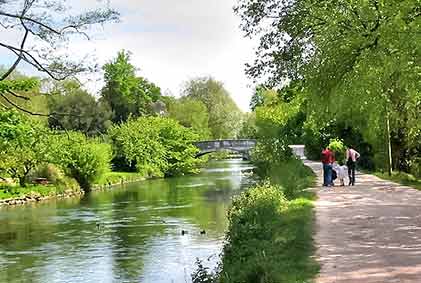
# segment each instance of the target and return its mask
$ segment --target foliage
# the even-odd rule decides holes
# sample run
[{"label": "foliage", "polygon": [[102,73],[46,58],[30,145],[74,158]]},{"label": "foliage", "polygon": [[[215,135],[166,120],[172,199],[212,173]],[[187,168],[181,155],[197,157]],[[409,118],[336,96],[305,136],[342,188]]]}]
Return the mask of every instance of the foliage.
[{"label": "foliage", "polygon": [[251,98],[250,103],[250,109],[251,111],[255,111],[256,108],[264,105],[265,96],[264,94],[265,90],[268,90],[264,87],[262,86],[260,87],[256,87],[255,91]]},{"label": "foliage", "polygon": [[83,189],[89,191],[94,183],[101,178],[102,175],[109,171],[111,156],[111,148],[108,144],[102,143],[94,139],[88,139],[83,134],[75,132],[68,132],[67,134],[55,135],[50,148],[54,153],[52,163],[59,164],[65,171],[67,175],[75,179]]},{"label": "foliage", "polygon": [[202,102],[206,107],[208,112],[209,118],[208,126],[211,132],[211,137],[215,139],[219,139],[232,138],[236,137],[240,124],[242,114],[238,107],[232,99],[227,91],[224,87],[223,84],[209,77],[209,78],[204,77],[191,80],[186,85],[184,91],[184,95],[189,98]]},{"label": "foliage", "polygon": [[101,93],[102,100],[108,103],[114,113],[113,122],[118,123],[126,121],[130,116],[137,117],[152,113],[152,103],[157,101],[160,98],[161,94],[160,88],[155,85],[144,78],[136,76],[136,69],[130,62],[130,53],[126,52],[123,50],[118,53],[115,59],[104,65],[103,69],[105,73],[104,75],[105,85]]},{"label": "foliage", "polygon": [[255,139],[257,136],[256,117],[255,111],[251,113],[245,113],[244,116],[242,123],[241,128],[238,134],[238,138],[247,139]]},{"label": "foliage", "polygon": [[339,139],[335,138],[337,139],[331,139],[329,144],[328,147],[330,150],[334,152],[336,160],[339,162],[341,162],[345,163],[345,154],[346,148],[343,141]]},{"label": "foliage", "polygon": [[356,149],[357,149],[361,156],[358,161],[359,167],[371,170],[374,168],[374,161],[376,156],[371,145],[365,141],[361,133],[349,126],[347,126],[342,122],[331,121],[331,122],[320,128],[307,121],[306,122],[304,128],[304,133],[303,137],[307,159],[315,160],[319,160],[322,149],[329,145],[330,140],[340,137],[345,146],[351,146]]},{"label": "foliage", "polygon": [[[21,62],[25,62],[52,77],[59,79],[86,70],[83,66],[83,59],[79,62],[73,62],[68,59],[73,57],[56,51],[61,47],[62,52],[70,41],[82,35],[86,37],[88,36],[86,32],[95,25],[118,20],[119,14],[115,11],[106,6],[78,14],[73,14],[74,10],[69,8],[66,0],[62,0],[46,3],[40,0],[28,1],[18,0],[20,1],[6,1],[0,4],[0,10],[1,22],[4,28],[14,31],[23,31],[20,46],[12,46],[13,43],[3,42],[10,51],[14,53],[18,60],[14,67]],[[30,40],[38,45],[29,44]]]},{"label": "foliage", "polygon": [[294,158],[289,160],[278,162],[265,167],[259,165],[261,164],[256,162],[257,167],[256,170],[259,176],[263,179],[270,180],[271,183],[280,185],[286,198],[290,200],[301,197],[305,197],[309,199],[313,199],[313,194],[304,190],[315,184],[314,183],[315,175],[309,167],[303,165],[302,161]]},{"label": "foliage", "polygon": [[15,111],[0,111],[0,173],[7,173],[10,177],[19,179],[19,185],[25,188],[28,174],[39,165],[45,162],[48,155],[49,145],[45,138],[46,133],[46,129],[36,122],[31,120]]},{"label": "foliage", "polygon": [[205,140],[210,137],[209,120],[209,115],[206,107],[203,102],[191,98],[183,97],[182,98],[173,100],[168,103],[168,116],[173,119],[177,120],[181,125],[185,127],[190,128],[196,133],[198,134],[200,139]]},{"label": "foliage", "polygon": [[57,80],[61,80],[73,75],[88,71],[93,69],[86,58],[77,58],[81,61],[75,60],[75,56],[68,56],[67,49],[71,41],[81,36],[89,38],[88,31],[95,25],[118,20],[119,14],[105,5],[93,10],[87,10],[79,14],[74,14],[74,9],[70,9],[67,0],[48,1],[38,0],[20,0],[16,1],[2,0],[0,4],[0,24],[4,30],[20,36],[17,41],[15,37],[4,36],[0,41],[0,45],[8,51],[15,58],[0,76],[0,95],[7,103],[8,107],[13,107],[29,114],[40,114],[31,111],[13,102],[12,98],[23,98],[17,92],[33,89],[39,85],[39,81],[34,78],[24,78],[12,79],[14,70],[23,62],[50,77]]},{"label": "foliage", "polygon": [[30,177],[33,178],[44,178],[48,180],[48,182],[53,183],[51,184],[55,184],[60,181],[59,180],[64,178],[64,173],[60,168],[53,164],[49,164],[47,163],[39,166],[32,172]]},{"label": "foliage", "polygon": [[310,257],[314,249],[312,245],[312,205],[310,201],[303,199],[289,201],[283,196],[281,187],[267,184],[263,184],[247,191],[235,198],[228,213],[229,225],[226,242],[223,253],[222,269],[220,275],[220,282],[304,282],[311,279],[317,272],[317,267]]},{"label": "foliage", "polygon": [[0,93],[4,93],[8,91],[27,91],[34,88],[39,86],[39,81],[35,78],[29,78],[25,79],[15,81],[13,80],[8,80],[0,81]]},{"label": "foliage", "polygon": [[130,182],[139,181],[144,179],[143,175],[136,172],[110,172],[112,171],[104,173],[99,180],[95,182],[95,185],[103,186],[106,185],[112,185]]},{"label": "foliage", "polygon": [[196,166],[201,162],[194,157],[198,153],[198,149],[191,143],[199,137],[192,130],[182,126],[176,121],[168,118],[154,117],[142,117],[135,120],[130,120],[126,123],[119,125],[114,125],[109,131],[109,137],[113,146],[114,156],[114,163],[117,167],[131,170],[135,169],[146,176],[152,176],[175,175],[192,172],[196,172]]},{"label": "foliage", "polygon": [[408,186],[421,190],[421,179],[416,177],[413,175],[407,173],[401,172],[394,172],[390,177],[387,173],[381,172],[374,172],[375,175],[383,179],[391,180],[391,181],[399,183],[403,185]]},{"label": "foliage", "polygon": [[210,272],[209,268],[204,266],[202,262],[198,258],[196,261],[196,265],[197,267],[194,272],[191,276],[192,280],[192,283],[210,283],[217,282],[217,275],[214,273]]},{"label": "foliage", "polygon": [[80,84],[76,81],[71,80],[55,83],[55,84],[48,99],[48,105],[50,113],[56,113],[57,115],[50,116],[48,120],[49,126],[50,128],[58,130],[69,130],[78,131],[91,136],[105,133],[107,129],[111,124],[112,113],[108,105],[102,101],[98,101],[86,91],[82,89]]},{"label": "foliage", "polygon": [[[42,84],[40,84],[39,79],[34,77],[30,77],[15,69],[3,82],[12,82],[18,84],[24,84],[24,87],[13,90],[12,92],[8,91],[4,95],[0,95],[0,110],[4,110],[15,109],[24,114],[44,123],[46,119],[44,115],[48,115],[48,109],[46,100],[46,96],[41,94],[40,89],[42,89]],[[0,65],[0,77],[4,76],[7,71],[6,67]],[[32,113],[42,114],[37,116],[29,115]],[[25,84],[30,80],[31,84]]]},{"label": "foliage", "polygon": [[[254,78],[268,78],[267,85],[278,86],[290,81],[301,81],[303,85],[302,93],[307,98],[306,121],[315,137],[323,139],[324,131],[335,125],[344,126],[337,130],[350,129],[362,137],[361,143],[365,149],[370,151],[371,160],[365,160],[365,166],[383,168],[387,166],[387,137],[391,137],[393,164],[396,169],[410,171],[419,166],[419,140],[421,136],[419,109],[421,76],[419,64],[420,52],[419,36],[420,22],[418,0],[409,0],[390,2],[372,0],[340,1],[329,2],[308,0],[286,2],[282,0],[239,0],[235,9],[242,19],[242,27],[248,36],[261,38],[256,61],[248,69],[248,74]],[[386,127],[386,120],[390,120],[391,132]],[[333,135],[345,139],[342,135]]]},{"label": "foliage", "polygon": [[261,94],[264,98],[264,104],[255,109],[255,123],[257,144],[253,154],[253,158],[257,163],[259,168],[271,168],[272,164],[277,164],[281,162],[290,160],[292,156],[292,152],[288,145],[302,143],[302,130],[305,119],[305,115],[302,110],[304,102],[298,97],[290,101],[285,101],[283,97],[284,90],[277,91],[271,90],[267,90]]}]

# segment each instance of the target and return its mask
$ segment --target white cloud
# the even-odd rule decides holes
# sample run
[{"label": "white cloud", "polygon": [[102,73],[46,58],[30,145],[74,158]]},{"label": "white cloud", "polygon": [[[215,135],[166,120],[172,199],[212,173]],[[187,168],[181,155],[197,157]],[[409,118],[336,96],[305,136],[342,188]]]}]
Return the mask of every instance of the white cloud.
[{"label": "white cloud", "polygon": [[[118,50],[125,49],[131,51],[133,63],[141,69],[139,73],[157,84],[164,90],[168,89],[175,94],[179,94],[181,84],[190,78],[209,75],[223,82],[230,93],[241,109],[247,110],[252,92],[247,86],[250,82],[244,74],[244,64],[252,60],[254,43],[248,39],[244,39],[238,26],[240,21],[234,14],[232,8],[236,0],[115,0],[110,2],[121,14],[121,23],[107,25],[103,28],[95,30],[93,40],[89,42],[83,41],[72,44],[75,58],[87,53],[93,53],[101,65],[115,56]],[[72,0],[74,9],[87,9],[98,3],[93,1]],[[98,91],[102,86],[101,80],[89,84],[89,88]],[[95,75],[95,79],[100,79],[101,75]]]}]

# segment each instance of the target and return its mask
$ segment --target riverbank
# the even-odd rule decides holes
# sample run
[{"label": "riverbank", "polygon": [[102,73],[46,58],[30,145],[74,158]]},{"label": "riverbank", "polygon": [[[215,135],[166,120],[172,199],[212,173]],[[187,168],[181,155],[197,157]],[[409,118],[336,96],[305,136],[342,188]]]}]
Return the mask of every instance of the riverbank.
[{"label": "riverbank", "polygon": [[313,239],[314,223],[313,201],[316,195],[306,189],[314,184],[315,176],[311,169],[305,166],[301,160],[292,159],[287,161],[266,167],[262,176],[265,182],[240,194],[233,202],[228,214],[229,225],[223,250],[220,269],[214,274],[207,274],[206,280],[200,279],[192,282],[217,282],[227,283],[242,282],[246,283],[263,282],[308,282],[315,277],[319,269],[317,262],[313,258],[315,251]]},{"label": "riverbank", "polygon": [[[227,224],[226,209],[231,203],[232,196],[250,187],[255,181],[253,177],[242,172],[250,170],[250,164],[241,160],[211,161],[204,166],[199,174],[147,180],[88,194],[81,199],[77,198],[16,206],[11,209],[5,207],[1,209],[0,234],[0,255],[1,259],[0,282],[72,282],[76,283],[89,282],[152,282],[157,283],[180,282],[191,282],[188,277],[193,271],[196,258],[205,259],[208,266],[216,266],[218,262],[217,254],[221,252]],[[115,263],[110,270],[110,263]]]},{"label": "riverbank", "polygon": [[[8,206],[19,205],[56,199],[59,199],[83,196],[85,193],[76,182],[69,181],[62,185],[29,185],[26,187],[21,187],[17,185],[6,185],[0,186],[0,206]],[[92,186],[92,191],[104,190],[112,187],[118,185],[142,181],[146,180],[147,178],[140,174],[135,172],[108,172],[101,177],[99,181]]]},{"label": "riverbank", "polygon": [[21,205],[29,203],[39,202],[48,200],[75,197],[81,197],[85,193],[79,188],[72,188],[64,190],[58,190],[58,188],[54,186],[40,185],[31,185],[24,188],[20,187],[16,187],[10,186],[0,188],[0,206],[6,206]]}]

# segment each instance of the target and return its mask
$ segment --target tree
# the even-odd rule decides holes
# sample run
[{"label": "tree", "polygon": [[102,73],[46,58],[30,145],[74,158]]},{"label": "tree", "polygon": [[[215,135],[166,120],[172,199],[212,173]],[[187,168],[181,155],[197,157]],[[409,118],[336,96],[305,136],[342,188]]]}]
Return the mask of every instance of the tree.
[{"label": "tree", "polygon": [[141,117],[135,120],[131,119],[125,123],[118,125],[114,125],[109,131],[109,135],[114,153],[114,165],[123,169],[137,171],[148,176],[164,176],[195,172],[200,160],[195,158],[199,150],[192,144],[198,137],[192,130],[182,126],[176,121],[172,119],[159,117]]},{"label": "tree", "polygon": [[50,149],[51,155],[50,162],[59,165],[65,172],[69,176],[75,179],[83,190],[90,191],[93,184],[105,173],[110,170],[111,152],[111,147],[109,144],[103,143],[95,139],[88,138],[79,132],[68,132],[65,134],[56,134],[50,137]]},{"label": "tree", "polygon": [[387,164],[388,152],[395,152],[394,166],[401,163],[402,156],[416,155],[418,151],[412,139],[421,135],[419,124],[419,110],[414,101],[420,102],[420,86],[421,76],[419,64],[421,51],[419,35],[421,17],[419,0],[390,1],[368,0],[345,1],[337,0],[328,2],[308,0],[286,2],[282,0],[239,0],[235,10],[243,20],[243,29],[248,36],[256,36],[260,38],[257,60],[247,68],[247,73],[254,78],[268,77],[267,85],[280,85],[288,80],[296,81],[300,80],[304,83],[302,92],[308,97],[307,120],[321,129],[334,122],[344,122],[363,134],[364,138],[374,146],[376,163],[382,167]]},{"label": "tree", "polygon": [[262,106],[264,103],[264,98],[263,94],[265,90],[265,88],[263,87],[256,87],[255,91],[251,98],[250,103],[250,109],[251,111],[255,111],[256,107]]},{"label": "tree", "polygon": [[13,111],[0,111],[0,172],[18,180],[20,186],[25,187],[26,185],[27,177],[31,171],[41,164],[46,162],[49,154],[48,149],[48,142],[45,138],[47,130],[42,125],[12,110]]},{"label": "tree", "polygon": [[201,101],[185,97],[180,98],[176,100],[176,99],[168,103],[168,116],[176,120],[185,127],[190,128],[199,135],[200,139],[206,139],[210,137],[209,120],[209,115],[206,106]]},{"label": "tree", "polygon": [[7,41],[5,36],[0,42],[0,47],[5,48],[15,57],[14,61],[0,77],[0,96],[8,103],[3,108],[14,107],[22,111],[32,114],[38,114],[21,107],[10,99],[11,97],[20,98],[19,92],[31,89],[39,85],[38,79],[30,78],[13,80],[9,78],[20,63],[24,62],[41,72],[56,80],[61,80],[80,73],[88,71],[87,58],[75,58],[66,52],[69,42],[76,38],[85,37],[89,40],[88,29],[95,25],[118,20],[119,14],[107,6],[97,9],[78,14],[74,14],[68,9],[66,0],[49,1],[37,0],[1,0],[0,5],[0,27],[5,33],[9,32],[20,36],[20,44],[15,44],[13,40]]},{"label": "tree", "polygon": [[113,122],[119,123],[127,120],[130,116],[137,117],[148,114],[152,114],[152,103],[158,101],[161,95],[160,88],[150,82],[145,78],[136,76],[136,69],[130,62],[130,53],[123,50],[119,52],[116,58],[105,65],[103,68],[105,72],[104,79],[106,84],[101,93],[102,99],[108,103],[114,113]]},{"label": "tree", "polygon": [[209,114],[209,126],[212,137],[217,139],[232,138],[236,137],[241,121],[241,112],[237,106],[223,86],[223,84],[211,78],[204,77],[192,80],[187,83],[184,92],[184,96],[200,101],[205,105]]},{"label": "tree", "polygon": [[238,134],[239,139],[240,138],[247,139],[255,139],[257,135],[256,118],[255,112],[251,112],[253,113],[245,113],[241,128]]},{"label": "tree", "polygon": [[86,91],[82,89],[80,84],[76,81],[72,80],[67,80],[55,84],[50,96],[48,96],[48,105],[50,113],[64,113],[67,115],[64,115],[49,117],[48,122],[50,128],[58,130],[68,130],[79,131],[87,135],[91,136],[106,132],[107,128],[111,125],[111,121],[112,113],[108,105],[103,101],[98,101]]}]

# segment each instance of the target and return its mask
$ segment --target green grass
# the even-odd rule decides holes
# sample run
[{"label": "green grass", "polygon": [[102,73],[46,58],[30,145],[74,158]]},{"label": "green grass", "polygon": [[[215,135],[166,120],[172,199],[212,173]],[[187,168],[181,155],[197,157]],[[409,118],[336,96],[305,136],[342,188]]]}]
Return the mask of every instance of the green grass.
[{"label": "green grass", "polygon": [[112,184],[119,184],[123,181],[124,183],[138,181],[144,179],[144,175],[141,174],[136,172],[108,172],[101,177],[96,184],[100,186]]},{"label": "green grass", "polygon": [[[244,192],[234,200],[228,213],[229,225],[220,268],[217,272],[214,282],[229,283],[239,282],[248,283],[260,282],[269,283],[280,283],[284,282],[299,283],[312,282],[319,271],[319,266],[313,257],[315,250],[313,239],[314,223],[313,201],[316,194],[304,190],[314,184],[315,176],[311,169],[305,166],[298,160],[290,160],[290,161],[269,166],[264,170],[267,181],[263,184],[259,185]],[[193,282],[212,282],[200,280]],[[207,278],[215,278],[212,274]]]},{"label": "green grass", "polygon": [[44,197],[47,196],[55,195],[63,191],[52,185],[29,185],[26,187],[15,186],[11,186],[3,185],[4,186],[0,186],[0,199],[22,198],[26,196],[32,195],[36,195]]},{"label": "green grass", "polygon": [[315,277],[319,270],[319,266],[312,258],[315,249],[312,238],[314,217],[313,212],[313,202],[305,198],[299,198],[289,201],[283,196],[281,188],[273,185],[266,184],[251,189],[235,199],[229,213],[229,230],[227,236],[227,243],[225,244],[219,282],[228,283],[240,282],[249,283],[259,282],[272,283],[291,282],[300,283],[309,282]]},{"label": "green grass", "polygon": [[291,200],[298,198],[305,198],[311,200],[315,200],[315,193],[304,190],[315,185],[316,176],[312,170],[308,167],[303,165],[302,160],[291,159],[293,160],[286,161],[282,163],[275,164],[271,164],[267,170],[265,174],[267,178],[272,184],[279,185],[283,188],[285,196]]},{"label": "green grass", "polygon": [[373,173],[372,173],[380,178],[392,181],[403,185],[408,186],[421,190],[421,180],[410,174],[402,172],[393,172],[391,176],[390,176],[386,173],[379,172],[375,172]]}]

